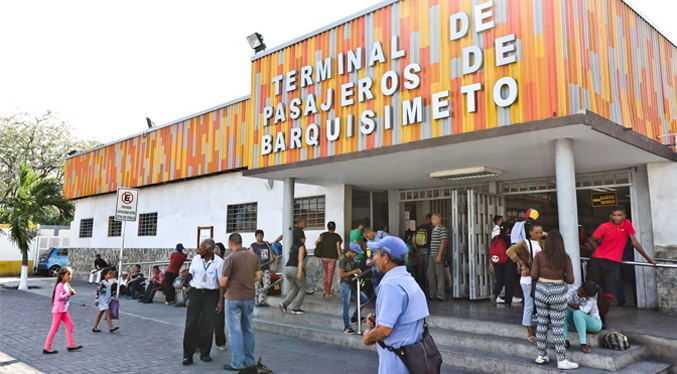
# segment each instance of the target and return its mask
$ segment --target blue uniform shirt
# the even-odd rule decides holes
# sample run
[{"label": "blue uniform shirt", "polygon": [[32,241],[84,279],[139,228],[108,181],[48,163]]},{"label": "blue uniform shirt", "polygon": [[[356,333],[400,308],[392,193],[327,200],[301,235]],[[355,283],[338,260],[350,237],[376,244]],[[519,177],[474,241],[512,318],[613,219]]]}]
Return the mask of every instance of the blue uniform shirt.
[{"label": "blue uniform shirt", "polygon": [[[396,348],[414,343],[421,339],[423,328],[423,319],[429,315],[425,295],[414,279],[407,271],[405,266],[397,266],[384,275],[379,287],[376,308],[376,324],[393,329],[390,335],[383,341],[386,345]],[[391,352],[377,344],[379,356],[379,374],[409,374],[401,359]]]}]

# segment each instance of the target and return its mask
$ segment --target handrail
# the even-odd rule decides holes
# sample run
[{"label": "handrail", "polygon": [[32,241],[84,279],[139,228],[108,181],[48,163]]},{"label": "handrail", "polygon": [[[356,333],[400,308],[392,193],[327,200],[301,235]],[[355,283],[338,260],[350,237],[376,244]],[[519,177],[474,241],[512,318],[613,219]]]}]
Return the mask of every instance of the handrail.
[{"label": "handrail", "polygon": [[[623,264],[637,266],[650,267],[654,267],[654,265],[650,263],[646,262],[626,261],[622,261],[621,263]],[[677,264],[664,264],[658,263],[655,267],[662,268],[670,268],[677,269]],[[582,257],[579,259],[582,261],[590,261],[590,258],[586,258]]]}]

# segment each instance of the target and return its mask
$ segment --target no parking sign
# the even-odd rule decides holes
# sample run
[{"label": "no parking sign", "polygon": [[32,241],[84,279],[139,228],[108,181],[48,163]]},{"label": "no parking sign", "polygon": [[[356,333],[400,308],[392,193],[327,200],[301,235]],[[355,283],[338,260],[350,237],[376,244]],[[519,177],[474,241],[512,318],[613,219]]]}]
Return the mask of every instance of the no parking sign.
[{"label": "no parking sign", "polygon": [[119,188],[117,192],[117,199],[115,215],[115,221],[136,221],[137,212],[138,194],[138,190],[136,189]]}]

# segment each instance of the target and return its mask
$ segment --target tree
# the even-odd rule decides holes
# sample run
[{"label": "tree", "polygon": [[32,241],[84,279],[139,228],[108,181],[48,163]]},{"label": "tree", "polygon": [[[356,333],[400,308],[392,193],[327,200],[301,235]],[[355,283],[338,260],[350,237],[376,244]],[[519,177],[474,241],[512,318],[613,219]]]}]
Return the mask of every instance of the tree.
[{"label": "tree", "polygon": [[[6,117],[0,115],[0,212],[6,204],[9,198],[15,195],[19,173],[19,165],[24,164],[34,171],[39,178],[56,178],[59,182],[63,179],[65,159],[68,153],[74,150],[80,151],[100,145],[95,141],[80,141],[75,138],[71,126],[57,118],[52,112],[48,111],[35,118],[27,113],[19,113]],[[73,217],[59,215],[55,210],[46,209],[33,218],[36,224],[68,225]]]},{"label": "tree", "polygon": [[62,217],[72,217],[74,212],[74,205],[63,197],[63,188],[61,183],[57,178],[43,177],[22,162],[19,166],[19,174],[14,186],[11,186],[12,195],[7,197],[3,208],[0,212],[0,220],[9,223],[9,238],[22,251],[22,265],[19,289],[27,290],[28,262],[28,251],[31,240],[37,235],[37,231],[29,227],[35,223],[35,218],[50,212]]}]

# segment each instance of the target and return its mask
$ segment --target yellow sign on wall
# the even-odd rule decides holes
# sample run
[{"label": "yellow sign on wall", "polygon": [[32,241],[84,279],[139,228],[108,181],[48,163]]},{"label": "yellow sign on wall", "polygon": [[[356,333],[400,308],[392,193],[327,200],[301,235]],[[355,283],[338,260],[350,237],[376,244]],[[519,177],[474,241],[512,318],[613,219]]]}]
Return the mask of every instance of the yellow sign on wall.
[{"label": "yellow sign on wall", "polygon": [[617,192],[607,192],[605,193],[591,193],[591,199],[592,207],[603,207],[614,206],[618,204],[617,199]]}]

